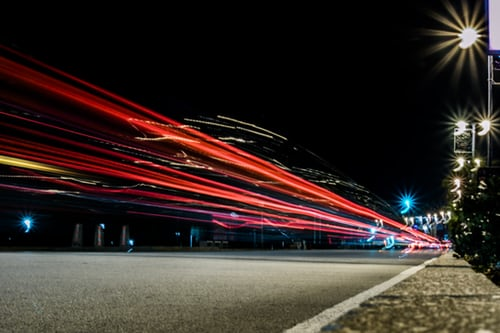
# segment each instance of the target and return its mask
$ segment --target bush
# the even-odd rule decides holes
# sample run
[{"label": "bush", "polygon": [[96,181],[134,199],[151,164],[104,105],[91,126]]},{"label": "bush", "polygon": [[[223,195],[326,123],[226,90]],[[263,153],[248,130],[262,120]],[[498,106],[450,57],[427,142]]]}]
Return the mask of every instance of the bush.
[{"label": "bush", "polygon": [[496,284],[500,284],[500,176],[485,172],[480,172],[478,176],[472,177],[461,187],[462,193],[462,199],[458,202],[451,202],[452,209],[454,213],[448,224],[449,237],[453,244],[455,252],[460,255],[468,262],[472,265],[475,270],[484,273]]}]

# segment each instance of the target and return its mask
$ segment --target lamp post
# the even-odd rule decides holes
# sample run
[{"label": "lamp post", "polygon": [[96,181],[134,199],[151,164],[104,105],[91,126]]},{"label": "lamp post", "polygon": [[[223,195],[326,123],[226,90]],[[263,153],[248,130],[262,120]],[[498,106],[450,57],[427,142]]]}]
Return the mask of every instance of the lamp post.
[{"label": "lamp post", "polygon": [[[491,122],[493,105],[493,101],[492,94],[493,86],[498,84],[500,84],[494,81],[494,73],[493,56],[489,53],[487,61],[487,81],[488,85],[487,104],[487,113],[486,120],[483,120],[480,125],[484,128],[478,135],[483,135],[487,134],[487,144],[486,163],[486,167],[491,167],[491,139],[490,126]],[[466,49],[473,46],[479,39],[480,36],[475,29],[469,27],[464,29],[459,34],[460,41],[459,46],[462,49]],[[474,132],[474,124],[472,136],[473,143],[475,143]],[[474,155],[474,146],[472,152]],[[500,0],[496,2],[500,4]]]},{"label": "lamp post", "polygon": [[[487,77],[488,84],[487,107],[487,118],[492,120],[493,108],[493,87],[499,85],[500,85],[500,82],[495,81],[494,73],[496,69],[494,63],[494,56],[490,54],[488,57],[488,68],[487,72],[488,78]],[[491,166],[491,132],[487,137],[487,144],[488,148],[487,153],[487,161],[486,166],[489,167]],[[500,50],[498,56],[496,57],[500,57]]]},{"label": "lamp post", "polygon": [[[461,8],[456,8],[447,2],[446,9],[448,15],[434,14],[430,15],[445,27],[441,29],[430,29],[426,32],[432,36],[439,37],[439,44],[429,48],[429,55],[439,51],[447,51],[446,55],[435,67],[440,70],[445,64],[455,64],[454,75],[459,75],[465,62],[470,62],[471,74],[476,78],[478,59],[484,57],[487,48],[487,86],[488,92],[486,110],[482,116],[489,120],[493,120],[493,87],[500,84],[500,82],[495,82],[494,77],[496,68],[494,59],[500,58],[500,0],[485,0],[485,11],[480,10],[481,2],[462,2]],[[483,166],[490,167],[492,158],[492,134],[489,130],[486,138],[487,144],[486,162]],[[448,37],[444,42],[441,37]]]},{"label": "lamp post", "polygon": [[[500,0],[485,0],[486,10],[486,16],[488,24],[488,79],[488,85],[487,108],[488,119],[491,119],[493,107],[493,100],[492,96],[493,90],[493,86],[500,84],[494,80],[494,70],[495,70],[493,58],[493,55],[500,56]],[[488,134],[487,168],[491,166],[491,134]]]},{"label": "lamp post", "polygon": [[[476,136],[485,136],[489,139],[489,133],[491,128],[489,120],[484,120],[478,123],[474,123],[470,124],[464,120],[460,120],[456,124],[454,131],[454,152],[458,155],[456,161],[458,165],[453,170],[456,176],[453,180],[453,186],[450,192],[454,197],[451,202],[454,208],[458,207],[459,203],[467,194],[466,190],[467,188],[471,189],[470,185],[475,185],[478,180],[475,176],[478,175],[479,169],[482,164],[480,158],[476,158]],[[487,148],[489,152],[490,147],[489,143]],[[465,185],[462,190],[462,184]]]},{"label": "lamp post", "polygon": [[[493,102],[492,93],[493,85],[495,84],[494,80],[493,71],[493,57],[490,55],[488,55],[488,68],[487,72],[488,78],[487,77],[488,84],[487,107],[487,115],[488,119],[490,119],[492,114]],[[487,153],[486,166],[489,167],[491,166],[491,134],[488,134],[487,139]]]}]

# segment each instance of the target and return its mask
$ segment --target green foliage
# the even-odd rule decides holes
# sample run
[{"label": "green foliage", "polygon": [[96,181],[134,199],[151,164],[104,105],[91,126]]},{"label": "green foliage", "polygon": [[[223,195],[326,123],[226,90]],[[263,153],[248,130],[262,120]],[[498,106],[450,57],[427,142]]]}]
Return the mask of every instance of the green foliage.
[{"label": "green foliage", "polygon": [[451,219],[448,224],[448,232],[456,253],[460,255],[473,266],[475,270],[484,273],[492,279],[496,284],[500,283],[500,242],[500,176],[490,173],[483,173],[481,177],[477,177],[476,173],[469,173],[469,177],[465,183],[461,188],[462,192],[462,197],[458,202],[455,198],[451,203],[453,213]]}]

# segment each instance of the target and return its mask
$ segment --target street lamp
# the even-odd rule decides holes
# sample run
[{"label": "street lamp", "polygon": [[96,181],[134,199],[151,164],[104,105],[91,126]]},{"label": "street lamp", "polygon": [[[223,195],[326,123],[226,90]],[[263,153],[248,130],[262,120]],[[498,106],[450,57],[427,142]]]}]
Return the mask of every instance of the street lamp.
[{"label": "street lamp", "polygon": [[[492,92],[493,85],[499,84],[494,81],[494,76],[493,57],[490,53],[488,56],[488,63],[487,70],[488,76],[487,80],[488,84],[487,107],[487,120],[482,121],[480,125],[484,128],[477,134],[483,136],[488,133],[489,133],[490,129],[492,114],[493,105]],[[466,49],[473,46],[480,39],[480,35],[475,29],[470,27],[465,27],[458,35],[460,39],[459,47],[462,49]],[[491,134],[488,134],[487,139],[487,143],[486,166],[489,167],[491,166]],[[498,0],[495,2],[500,3],[500,0]]]},{"label": "street lamp", "polygon": [[[500,84],[500,82],[496,82],[494,78],[495,67],[493,56],[500,57],[500,0],[485,0],[487,16],[486,14],[488,41],[487,70],[487,84],[488,88],[486,117],[488,121],[492,119],[493,109],[493,87]],[[484,22],[479,17],[473,16],[463,21],[459,20],[459,24],[454,27],[460,27],[457,36],[459,40],[459,48],[464,50],[471,49],[478,50],[478,46],[485,44],[481,39],[481,33],[483,30],[481,22]],[[484,134],[478,133],[480,135],[484,135],[488,133],[487,140],[486,168],[491,166],[491,139],[490,122],[487,127],[483,126],[484,130]],[[453,26],[450,23],[450,28]]]},{"label": "street lamp", "polygon": [[[480,2],[470,2],[462,1],[462,5],[456,8],[448,1],[443,2],[447,13],[444,15],[430,11],[430,17],[437,21],[443,27],[439,29],[424,29],[423,33],[439,38],[438,43],[429,47],[428,53],[446,52],[445,56],[435,66],[439,71],[446,65],[454,65],[453,75],[457,82],[464,66],[467,61],[471,69],[470,74],[476,82],[478,72],[477,68],[478,60],[483,58],[485,49],[488,49],[487,65],[488,75],[487,81],[488,87],[488,97],[485,116],[489,120],[493,120],[493,103],[492,92],[493,86],[500,84],[494,80],[495,63],[493,57],[500,59],[500,0],[485,0],[484,4]],[[490,168],[492,147],[491,146],[492,134],[490,130],[484,130],[488,133],[486,139],[488,147],[485,166]],[[482,8],[486,4],[486,15]]]},{"label": "street lamp", "polygon": [[[487,118],[478,123],[474,123],[470,126],[466,121],[462,120],[458,121],[454,130],[454,152],[461,154],[471,154],[473,163],[478,167],[480,162],[475,158],[476,152],[476,135],[481,136],[487,135],[487,139],[491,138],[490,137],[491,123]],[[453,170],[457,171],[465,165],[465,160],[462,156],[461,159],[456,159],[460,166]],[[489,166],[490,141],[488,140],[487,143],[487,161],[486,165]],[[477,131],[477,127],[479,127],[479,131]]]},{"label": "street lamp", "polygon": [[463,49],[466,49],[472,46],[478,40],[480,36],[477,31],[473,28],[469,27],[466,27],[460,32],[458,36],[460,39],[459,47]]}]

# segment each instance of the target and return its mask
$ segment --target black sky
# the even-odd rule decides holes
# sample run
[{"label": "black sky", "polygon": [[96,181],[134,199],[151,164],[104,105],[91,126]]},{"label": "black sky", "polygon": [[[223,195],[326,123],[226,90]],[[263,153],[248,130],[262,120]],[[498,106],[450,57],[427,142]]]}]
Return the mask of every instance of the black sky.
[{"label": "black sky", "polygon": [[258,5],[253,4],[187,5],[180,8],[169,5],[155,6],[136,4],[132,7],[101,8],[89,7],[62,8],[53,12],[45,7],[31,10],[13,9],[2,24],[2,42],[69,73],[179,120],[188,113],[228,115],[252,122],[280,133],[321,156],[355,180],[392,204],[402,192],[412,191],[423,204],[430,205],[443,198],[442,181],[449,172],[449,158],[452,151],[450,132],[446,124],[450,106],[465,96],[452,83],[446,69],[436,75],[431,69],[439,59],[422,54],[432,41],[418,33],[423,28],[436,28],[437,24],[427,16],[430,10],[446,14],[440,1],[416,1],[352,3]]}]

